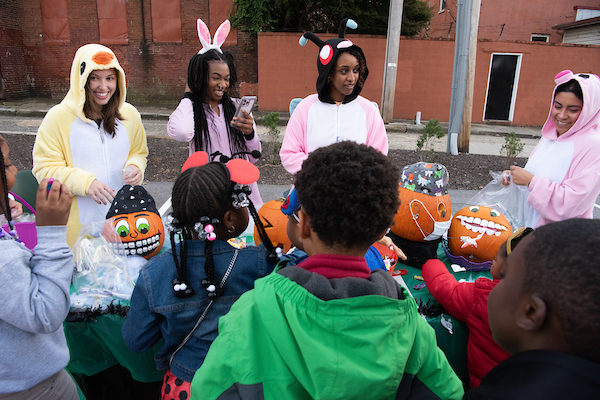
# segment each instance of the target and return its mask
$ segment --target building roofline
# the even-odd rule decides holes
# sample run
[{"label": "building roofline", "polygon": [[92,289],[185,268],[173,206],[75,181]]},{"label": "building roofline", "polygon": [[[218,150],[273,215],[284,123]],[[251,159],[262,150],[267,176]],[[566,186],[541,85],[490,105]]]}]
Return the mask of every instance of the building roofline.
[{"label": "building roofline", "polygon": [[580,10],[578,9],[587,10],[600,10],[600,6],[574,6],[574,10]]},{"label": "building roofline", "polygon": [[590,18],[572,22],[568,23],[560,24],[553,26],[552,29],[559,30],[571,29],[590,25],[600,24],[600,17],[593,17],[595,18]]}]

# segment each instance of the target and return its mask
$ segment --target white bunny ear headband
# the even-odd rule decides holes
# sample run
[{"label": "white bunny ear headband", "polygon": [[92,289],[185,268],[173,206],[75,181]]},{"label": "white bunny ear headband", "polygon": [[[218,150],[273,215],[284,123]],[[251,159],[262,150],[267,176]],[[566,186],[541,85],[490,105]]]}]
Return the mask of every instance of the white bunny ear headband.
[{"label": "white bunny ear headband", "polygon": [[222,54],[221,46],[225,41],[230,31],[231,27],[229,20],[225,20],[218,28],[215,33],[214,41],[211,45],[211,37],[210,32],[207,26],[201,19],[197,19],[197,25],[198,35],[201,43],[203,47],[197,54],[203,54],[212,49],[214,49]]}]

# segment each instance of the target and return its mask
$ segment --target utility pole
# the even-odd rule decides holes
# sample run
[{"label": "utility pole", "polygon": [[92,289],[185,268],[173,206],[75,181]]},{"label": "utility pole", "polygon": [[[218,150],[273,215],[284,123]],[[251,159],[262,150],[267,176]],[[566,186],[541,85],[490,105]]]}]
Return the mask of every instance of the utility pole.
[{"label": "utility pole", "polygon": [[459,152],[469,153],[470,136],[472,116],[474,84],[477,49],[477,42],[479,21],[481,0],[473,0],[471,14],[471,24],[469,44],[468,69],[467,74],[467,83],[466,87],[464,109],[461,130],[458,139],[458,148]]},{"label": "utility pole", "polygon": [[384,123],[388,123],[392,121],[393,117],[394,100],[396,84],[397,66],[398,59],[403,8],[403,0],[391,0],[388,21],[388,25],[386,45],[386,51],[381,106],[381,112]]},{"label": "utility pole", "polygon": [[448,134],[447,152],[454,155],[458,154],[458,149],[457,142],[461,127],[464,110],[468,67],[469,45],[471,18],[471,6],[472,0],[457,0],[457,10],[454,61],[453,67],[451,95]]}]

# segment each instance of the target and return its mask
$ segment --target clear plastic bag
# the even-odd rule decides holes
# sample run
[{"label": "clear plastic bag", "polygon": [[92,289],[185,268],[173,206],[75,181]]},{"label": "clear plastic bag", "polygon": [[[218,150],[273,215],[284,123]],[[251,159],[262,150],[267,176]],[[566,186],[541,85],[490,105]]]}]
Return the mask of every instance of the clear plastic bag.
[{"label": "clear plastic bag", "polygon": [[[96,308],[109,305],[113,301],[128,301],[133,291],[139,270],[146,260],[137,256],[126,256],[119,238],[113,225],[104,221],[86,223],[82,228],[73,248],[75,267],[72,281],[71,305],[72,309]],[[144,260],[141,264],[138,259]]]},{"label": "clear plastic bag", "polygon": [[513,231],[524,226],[530,207],[526,200],[529,192],[526,186],[522,186],[516,185],[511,179],[509,185],[502,185],[502,172],[498,171],[490,171],[493,180],[469,200],[467,204],[474,205],[481,205],[494,208],[500,212],[507,218],[511,225]]}]

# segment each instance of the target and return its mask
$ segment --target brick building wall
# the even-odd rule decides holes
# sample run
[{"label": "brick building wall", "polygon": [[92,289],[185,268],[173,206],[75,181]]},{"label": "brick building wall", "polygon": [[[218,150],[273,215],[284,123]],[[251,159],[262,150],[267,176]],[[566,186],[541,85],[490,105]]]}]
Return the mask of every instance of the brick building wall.
[{"label": "brick building wall", "polygon": [[[520,126],[541,126],[548,115],[555,74],[567,68],[575,72],[588,72],[600,74],[600,46],[592,46],[528,42],[479,40],[478,44],[473,101],[472,123],[484,122],[484,112],[492,54],[517,54],[521,56],[520,76],[517,85],[512,124]],[[423,120],[434,118],[444,121],[449,121],[452,73],[455,41],[446,39],[408,38],[402,36],[400,43],[393,117],[397,119],[415,119],[417,111],[421,111]],[[297,43],[301,34],[281,33],[258,33],[258,94],[260,110],[287,112],[291,98],[303,97],[316,92],[317,67],[316,63],[318,49],[310,40],[304,48]],[[381,105],[386,40],[383,36],[345,35],[352,41],[362,48],[367,60],[369,75],[361,95]],[[327,40],[333,36],[322,34],[320,39]]]},{"label": "brick building wall", "polygon": [[18,96],[28,96],[27,71],[24,54],[19,5],[17,0],[0,0],[1,19],[0,28],[0,98],[6,98],[9,93],[14,93]]},{"label": "brick building wall", "polygon": [[[510,0],[506,1],[488,0],[481,0],[478,34],[478,39],[493,40],[531,41],[531,34],[540,34],[549,35],[549,43],[562,43],[562,33],[552,28],[556,25],[575,21],[576,12],[573,7],[598,6],[598,0],[562,0],[558,1],[536,0]],[[438,38],[454,38],[456,33],[457,5],[458,0],[446,0],[446,9],[438,13],[440,0],[424,0],[435,10],[430,24],[421,34],[427,37]]]},{"label": "brick building wall", "polygon": [[[99,30],[96,0],[66,0],[69,34],[69,42],[60,44],[50,43],[45,40],[40,0],[0,0],[0,6],[10,11],[0,17],[0,70],[6,84],[6,95],[9,99],[29,96],[49,97],[57,99],[64,97],[69,87],[69,75],[73,56],[78,48],[87,43],[101,43]],[[178,100],[185,89],[188,62],[201,48],[196,29],[196,18],[202,18],[207,24],[212,34],[227,16],[228,8],[219,4],[219,14],[211,13],[210,2],[216,0],[180,0],[181,42],[153,43],[151,0],[130,0],[126,2],[128,44],[107,44],[115,53],[127,76],[128,100],[135,103],[148,100],[170,102]],[[231,35],[237,35],[236,40],[228,40],[222,48],[234,54],[238,75],[238,84],[246,93],[255,92],[257,79],[257,39],[237,30],[232,30]]]},{"label": "brick building wall", "polygon": [[[5,87],[4,96],[10,99],[37,96],[61,99],[68,91],[70,69],[74,53],[82,44],[100,41],[96,0],[66,0],[69,34],[68,43],[54,44],[45,41],[40,0],[0,0],[0,74]],[[222,2],[232,0],[180,0],[181,42],[153,43],[151,0],[127,0],[126,4],[127,22],[127,44],[110,44],[127,74],[128,100],[135,104],[149,100],[174,104],[184,90],[189,59],[201,48],[197,35],[196,18],[201,18],[207,23],[212,34],[226,17],[228,10]],[[512,124],[540,126],[547,117],[553,76],[564,68],[578,72],[599,72],[600,54],[597,46],[588,46],[480,39],[478,45],[472,122],[483,122],[491,58],[493,53],[519,53],[522,61]],[[304,47],[297,45],[300,34],[262,33],[256,38],[234,29],[223,48],[233,53],[236,61],[240,94],[255,94],[259,96],[259,109],[263,111],[287,111],[290,99],[315,93],[317,48],[310,42]],[[454,43],[453,39],[411,38],[402,37],[400,44],[394,113],[394,118],[414,119],[417,111],[422,112],[422,119],[436,118],[447,122],[449,114]],[[362,47],[368,60],[370,74],[362,94],[380,104],[384,69],[385,38],[381,36],[346,35]],[[321,35],[326,41],[332,35]]]}]

